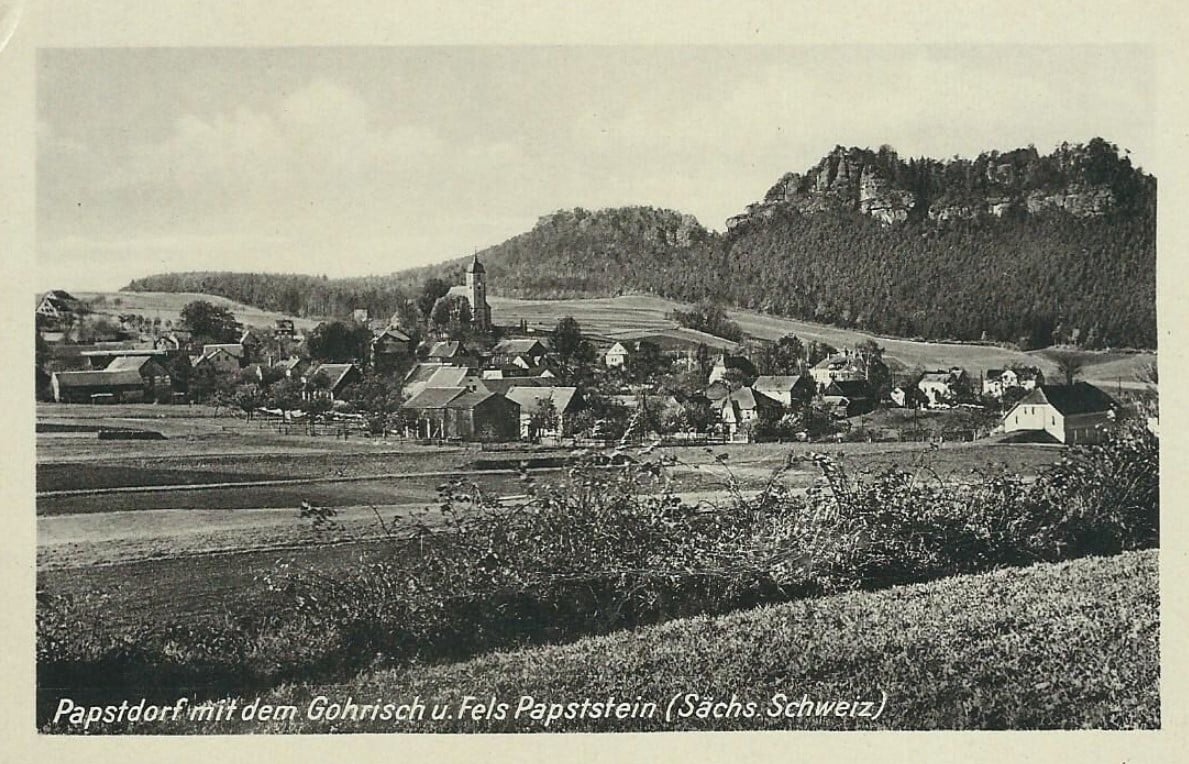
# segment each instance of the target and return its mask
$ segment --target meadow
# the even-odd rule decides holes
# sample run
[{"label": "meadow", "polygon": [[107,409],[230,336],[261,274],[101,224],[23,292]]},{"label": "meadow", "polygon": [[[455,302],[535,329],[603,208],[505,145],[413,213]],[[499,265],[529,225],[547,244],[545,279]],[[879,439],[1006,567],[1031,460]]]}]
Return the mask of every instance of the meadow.
[{"label": "meadow", "polygon": [[[806,341],[812,340],[843,348],[874,338],[885,350],[885,357],[901,370],[963,368],[976,377],[990,369],[1016,365],[1037,366],[1054,379],[1057,369],[1050,350],[1025,352],[989,344],[945,343],[875,336],[864,332],[743,310],[729,310],[728,315],[747,335],[761,339],[774,340],[791,333]],[[530,300],[490,297],[494,321],[510,325],[523,321],[537,330],[551,329],[562,316],[573,316],[584,330],[615,339],[632,339],[655,334],[684,339],[691,347],[699,344],[697,334],[681,328],[667,317],[674,309],[685,309],[689,306],[644,294],[609,298],[557,300]],[[1111,389],[1139,389],[1144,386],[1136,378],[1136,373],[1146,364],[1154,361],[1156,355],[1150,352],[1105,351],[1081,353],[1087,364],[1081,379]]]}]

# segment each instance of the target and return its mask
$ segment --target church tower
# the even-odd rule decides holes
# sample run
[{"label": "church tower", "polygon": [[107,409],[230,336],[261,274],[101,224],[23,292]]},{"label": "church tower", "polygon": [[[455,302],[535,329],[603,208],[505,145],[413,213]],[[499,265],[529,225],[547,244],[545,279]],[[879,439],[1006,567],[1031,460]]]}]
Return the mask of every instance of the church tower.
[{"label": "church tower", "polygon": [[468,265],[466,273],[466,295],[471,305],[473,326],[478,330],[485,332],[491,330],[491,311],[486,299],[486,276],[485,269],[475,253],[472,262]]}]

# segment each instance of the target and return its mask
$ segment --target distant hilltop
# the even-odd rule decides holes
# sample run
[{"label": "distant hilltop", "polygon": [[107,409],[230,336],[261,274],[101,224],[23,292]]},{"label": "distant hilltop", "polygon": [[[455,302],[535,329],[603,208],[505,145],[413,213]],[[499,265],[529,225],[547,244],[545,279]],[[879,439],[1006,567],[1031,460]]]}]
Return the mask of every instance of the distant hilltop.
[{"label": "distant hilltop", "polygon": [[[901,158],[893,148],[836,147],[807,171],[786,173],[719,234],[682,211],[643,206],[590,210],[576,208],[544,214],[531,229],[479,252],[494,296],[548,299],[648,294],[688,303],[707,301],[882,335],[935,340],[1002,342],[1033,349],[1056,343],[1090,348],[1156,347],[1155,272],[1156,179],[1138,168],[1114,145],[1098,137],[1085,144],[1062,144],[1046,155],[1031,147],[985,152],[972,159]],[[256,274],[164,274],[134,281],[127,289],[154,291],[202,291],[297,315],[346,315],[361,305],[385,316],[417,296],[430,278],[459,284],[471,256],[363,280]]]}]

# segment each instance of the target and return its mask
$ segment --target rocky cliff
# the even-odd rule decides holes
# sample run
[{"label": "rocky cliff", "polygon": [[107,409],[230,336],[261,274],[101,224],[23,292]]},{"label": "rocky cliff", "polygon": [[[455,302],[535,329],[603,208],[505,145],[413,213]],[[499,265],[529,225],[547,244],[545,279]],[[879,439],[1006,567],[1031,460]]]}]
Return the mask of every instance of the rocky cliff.
[{"label": "rocky cliff", "polygon": [[756,203],[727,221],[728,230],[755,220],[770,219],[783,209],[808,214],[838,209],[853,210],[890,225],[916,220],[941,222],[1013,215],[1034,215],[1057,210],[1079,218],[1106,216],[1122,209],[1136,209],[1154,203],[1155,179],[1132,167],[1129,159],[1112,144],[1097,138],[1084,145],[1063,144],[1047,156],[1030,147],[1002,153],[995,151],[983,153],[973,160],[956,158],[943,161],[925,158],[902,159],[887,145],[875,151],[866,148],[837,146],[808,171],[787,173]]}]

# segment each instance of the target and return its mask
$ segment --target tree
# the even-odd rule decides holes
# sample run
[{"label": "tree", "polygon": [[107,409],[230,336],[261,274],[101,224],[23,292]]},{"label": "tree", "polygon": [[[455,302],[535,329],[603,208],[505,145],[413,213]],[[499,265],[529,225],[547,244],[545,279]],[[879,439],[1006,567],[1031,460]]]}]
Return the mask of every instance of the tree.
[{"label": "tree", "polygon": [[724,308],[717,304],[709,302],[701,302],[693,310],[687,311],[674,310],[669,317],[684,327],[712,334],[733,341],[742,340],[743,334],[738,325],[729,319]]},{"label": "tree", "polygon": [[578,321],[572,317],[568,316],[558,320],[553,333],[552,343],[554,351],[562,362],[568,364],[578,351],[583,339]]},{"label": "tree", "polygon": [[302,385],[297,381],[290,379],[283,379],[270,386],[267,398],[267,407],[276,409],[280,411],[283,419],[288,420],[288,412],[301,408],[302,402]]},{"label": "tree", "polygon": [[1084,357],[1076,353],[1068,352],[1060,352],[1050,355],[1056,364],[1059,376],[1064,379],[1065,384],[1069,385],[1073,383],[1080,374],[1085,365]]},{"label": "tree", "polygon": [[262,391],[258,385],[253,383],[248,383],[237,386],[231,399],[234,405],[246,414],[248,421],[252,420],[256,410],[262,406],[265,399]]},{"label": "tree", "polygon": [[311,357],[324,362],[343,363],[359,361],[365,357],[372,333],[366,326],[354,321],[336,320],[319,324],[307,337],[307,347]]},{"label": "tree", "polygon": [[800,339],[794,334],[787,334],[774,343],[767,344],[760,353],[759,366],[762,373],[774,375],[797,374],[802,372],[804,363],[805,348]]},{"label": "tree", "polygon": [[671,364],[671,359],[662,353],[661,349],[657,344],[644,340],[637,342],[636,352],[632,359],[632,363],[629,370],[633,379],[639,382],[648,382],[663,374],[667,373]]},{"label": "tree", "polygon": [[529,433],[534,440],[539,439],[542,432],[551,431],[556,431],[559,419],[559,415],[552,399],[545,399],[541,403],[529,418]]},{"label": "tree", "polygon": [[217,306],[205,300],[196,300],[185,305],[181,311],[181,318],[197,341],[204,339],[214,343],[234,343],[239,337],[239,326],[234,316],[229,309]]},{"label": "tree", "polygon": [[472,322],[473,317],[469,300],[461,295],[449,295],[436,301],[431,310],[430,317],[432,324],[441,328],[452,328],[457,329],[469,326]]},{"label": "tree", "polygon": [[210,404],[218,407],[229,398],[234,388],[234,382],[231,377],[221,373],[210,364],[204,364],[191,369],[188,378],[188,387],[189,399],[193,402]]},{"label": "tree", "polygon": [[450,285],[440,278],[430,278],[423,284],[420,296],[416,299],[416,306],[422,317],[428,321],[437,301],[449,292]]}]

